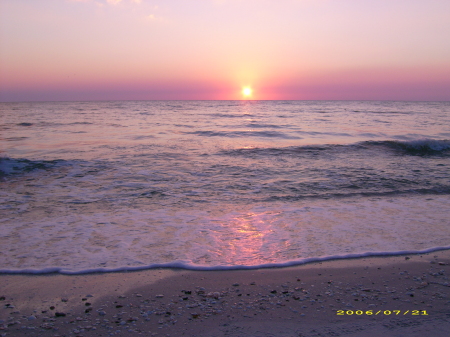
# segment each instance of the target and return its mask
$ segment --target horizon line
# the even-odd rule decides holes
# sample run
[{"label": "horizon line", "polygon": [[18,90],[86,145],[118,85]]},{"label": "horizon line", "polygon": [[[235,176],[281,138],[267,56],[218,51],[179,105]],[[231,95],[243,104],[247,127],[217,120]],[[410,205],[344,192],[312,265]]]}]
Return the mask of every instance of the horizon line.
[{"label": "horizon line", "polygon": [[182,101],[191,102],[198,101],[196,102],[203,101],[244,102],[259,102],[264,101],[268,102],[270,101],[274,102],[283,101],[326,101],[333,102],[331,101],[350,102],[355,101],[362,102],[450,102],[450,100],[426,100],[384,99],[114,99],[110,100],[98,99],[100,100],[93,99],[87,100],[26,100],[8,101],[4,101],[0,100],[0,103],[61,103],[66,102],[66,103],[89,102],[134,102],[138,101],[145,102],[143,101],[150,102],[177,101]]}]

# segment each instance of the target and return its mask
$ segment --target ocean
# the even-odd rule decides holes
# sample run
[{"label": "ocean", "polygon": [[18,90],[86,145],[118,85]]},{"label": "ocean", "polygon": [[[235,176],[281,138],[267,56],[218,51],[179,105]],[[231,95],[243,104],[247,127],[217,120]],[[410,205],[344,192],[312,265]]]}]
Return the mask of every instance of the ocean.
[{"label": "ocean", "polygon": [[42,273],[55,272],[72,274],[169,267],[209,270],[279,267],[337,258],[426,252],[450,248],[450,102],[304,101],[108,101],[104,102],[54,102],[0,103],[0,273]]}]

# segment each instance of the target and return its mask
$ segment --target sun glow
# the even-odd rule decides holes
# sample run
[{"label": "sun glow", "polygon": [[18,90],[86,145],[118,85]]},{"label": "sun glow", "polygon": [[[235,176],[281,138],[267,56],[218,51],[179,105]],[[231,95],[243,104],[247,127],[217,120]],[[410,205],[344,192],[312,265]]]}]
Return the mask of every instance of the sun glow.
[{"label": "sun glow", "polygon": [[244,97],[245,98],[249,98],[251,97],[253,92],[252,88],[248,87],[244,87],[242,90],[242,94]]}]

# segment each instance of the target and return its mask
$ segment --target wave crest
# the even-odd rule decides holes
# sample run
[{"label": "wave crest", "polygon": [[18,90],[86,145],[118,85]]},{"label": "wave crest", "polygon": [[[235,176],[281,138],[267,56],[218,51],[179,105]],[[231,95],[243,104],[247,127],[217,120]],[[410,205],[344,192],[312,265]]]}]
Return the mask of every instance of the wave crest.
[{"label": "wave crest", "polygon": [[[424,139],[419,140],[407,141],[385,141],[380,143],[394,149],[403,151],[409,154],[416,155],[426,155],[437,154],[446,152],[450,150],[450,140],[442,140]],[[370,143],[379,143],[377,142],[367,142]]]},{"label": "wave crest", "polygon": [[141,266],[126,266],[115,268],[95,268],[75,270],[57,267],[51,267],[39,269],[28,268],[22,269],[0,269],[0,274],[20,274],[24,275],[31,274],[37,275],[44,274],[78,275],[98,273],[121,272],[138,271],[163,268],[168,269],[180,269],[198,271],[213,271],[236,270],[253,270],[271,268],[283,268],[296,266],[319,262],[338,260],[343,260],[363,258],[378,257],[396,256],[418,254],[424,254],[446,250],[450,250],[450,246],[441,246],[420,250],[408,250],[396,251],[374,252],[354,253],[350,254],[315,257],[301,259],[277,263],[268,263],[256,265],[218,265],[212,266],[191,264],[184,261],[175,261],[171,263],[158,263]]},{"label": "wave crest", "polygon": [[444,155],[450,152],[450,140],[420,139],[422,140],[402,141],[391,140],[377,141],[366,141],[350,144],[331,144],[309,145],[282,147],[264,148],[244,148],[221,151],[220,154],[229,155],[261,155],[265,156],[294,155],[309,154],[318,155],[322,153],[341,151],[348,152],[349,150],[354,151],[363,151],[371,149],[394,150],[397,154],[414,155]]},{"label": "wave crest", "polygon": [[48,169],[54,166],[60,160],[46,161],[35,161],[24,159],[15,159],[4,157],[0,159],[0,177],[28,172],[39,169]]}]

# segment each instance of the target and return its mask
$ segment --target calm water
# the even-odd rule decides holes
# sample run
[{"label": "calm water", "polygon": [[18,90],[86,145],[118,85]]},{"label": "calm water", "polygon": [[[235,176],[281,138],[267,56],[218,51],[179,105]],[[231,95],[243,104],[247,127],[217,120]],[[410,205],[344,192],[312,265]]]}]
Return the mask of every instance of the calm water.
[{"label": "calm water", "polygon": [[126,101],[128,102],[0,103],[0,136],[2,146],[0,154],[0,271],[37,272],[56,270],[65,273],[154,267],[158,265],[216,269],[229,267],[252,268],[269,264],[286,265],[335,256],[347,257],[368,254],[394,254],[403,251],[426,251],[450,246],[450,102],[214,101]]}]

